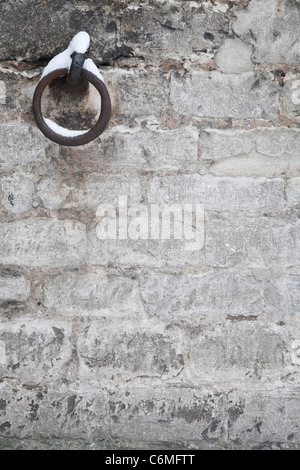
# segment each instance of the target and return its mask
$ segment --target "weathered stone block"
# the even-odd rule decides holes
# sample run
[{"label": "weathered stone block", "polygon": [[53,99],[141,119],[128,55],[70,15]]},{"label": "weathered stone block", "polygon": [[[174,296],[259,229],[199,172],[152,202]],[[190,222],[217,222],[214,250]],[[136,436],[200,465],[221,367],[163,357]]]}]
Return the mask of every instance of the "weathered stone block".
[{"label": "weathered stone block", "polygon": [[70,339],[71,333],[71,325],[63,322],[39,320],[24,321],[6,322],[1,324],[0,338],[5,346],[5,359],[0,366],[1,373],[2,377],[7,376],[20,380],[38,383],[43,382],[52,382],[65,376],[67,371],[72,351]]},{"label": "weathered stone block", "polygon": [[[57,383],[54,389],[53,382],[49,384],[19,384],[14,381],[3,380],[0,384],[1,407],[0,412],[0,427],[1,431],[0,448],[5,447],[5,441],[9,438],[36,440],[35,445],[39,443],[41,448],[55,448],[53,441],[67,450],[72,444],[72,440],[77,440],[77,445],[93,449],[93,443],[108,437],[108,424],[106,420],[107,412],[107,393],[99,387],[95,390],[84,390],[66,386],[59,387]],[[25,449],[32,449],[31,445],[24,443]]]},{"label": "weathered stone block", "polygon": [[55,0],[50,3],[37,3],[32,0],[26,0],[20,3],[13,1],[6,2],[1,11],[0,28],[3,35],[0,51],[1,60],[22,58],[34,62],[40,59],[51,58],[68,47],[69,42],[76,33],[83,29],[91,34],[92,38],[91,45],[91,53],[98,58],[103,58],[111,49],[111,55],[116,47],[116,29],[115,14],[108,1],[99,5],[71,4],[63,5],[59,0]]},{"label": "weathered stone block", "polygon": [[6,104],[6,85],[4,80],[1,80],[0,83],[0,103],[1,105]]},{"label": "weathered stone block", "polygon": [[128,323],[112,323],[108,326],[105,322],[92,322],[79,336],[77,344],[77,351],[80,362],[78,375],[81,381],[86,380],[92,381],[97,380],[116,380],[127,381],[139,377],[170,378],[179,374],[184,365],[184,349],[179,337],[166,332],[148,323],[144,324],[135,322],[134,327]]},{"label": "weathered stone block", "polygon": [[189,127],[170,130],[159,130],[153,131],[146,129],[131,129],[124,126],[119,126],[104,134],[101,140],[101,146],[98,151],[99,157],[103,156],[111,171],[122,170],[126,169],[131,170],[181,170],[196,171],[197,167],[198,141],[198,131],[196,127]]},{"label": "weathered stone block", "polygon": [[256,72],[249,72],[235,75],[233,74],[223,74],[219,72],[200,72],[193,72],[193,73],[184,77],[180,77],[177,73],[172,73],[170,88],[170,99],[171,103],[178,113],[188,116],[220,118],[260,118],[268,120],[276,119],[278,112],[278,99],[279,95],[278,86],[273,83],[270,75]]},{"label": "weathered stone block", "polygon": [[4,223],[0,225],[0,237],[2,241],[2,249],[0,260],[1,264],[12,264],[34,266],[65,266],[77,264],[81,262],[85,253],[86,245],[86,238],[85,225],[77,221],[63,220],[40,218],[31,218],[23,220],[8,223]]},{"label": "weathered stone block", "polygon": [[27,124],[1,123],[0,140],[0,170],[8,170],[13,169],[15,170],[19,167],[27,167],[32,169],[41,164],[45,164],[47,162],[46,151],[46,140],[43,142],[42,134],[37,130],[33,131],[31,127]]},{"label": "weathered stone block", "polygon": [[225,211],[229,212],[266,210],[283,208],[284,204],[284,181],[280,179],[252,178],[233,178],[227,177],[221,178],[208,176],[192,175],[180,175],[176,176],[155,176],[149,181],[148,188],[148,199],[150,203],[183,203],[204,204],[205,211]]},{"label": "weathered stone block", "polygon": [[172,387],[152,388],[145,387],[126,390],[110,394],[109,407],[112,420],[111,427],[112,437],[145,443],[150,443],[153,447],[160,442],[164,442],[166,446],[171,444],[181,446],[178,448],[186,448],[192,441],[213,440],[223,437],[226,429],[225,417],[223,412],[225,399],[222,394],[213,390],[202,390],[185,387],[181,388]]},{"label": "weathered stone block", "polygon": [[264,283],[251,276],[235,275],[224,273],[207,273],[195,276],[180,276],[156,274],[141,277],[141,294],[146,311],[151,315],[160,317],[167,321],[172,322],[180,318],[186,321],[201,317],[202,321],[210,322],[214,316],[218,318],[224,318],[228,315],[253,315],[258,316],[264,308]]},{"label": "weathered stone block", "polygon": [[30,281],[26,280],[23,276],[12,276],[6,275],[8,276],[0,276],[0,303],[4,301],[26,301],[30,294]]},{"label": "weathered stone block", "polygon": [[300,129],[278,128],[269,128],[261,129],[257,128],[250,130],[221,130],[207,129],[200,133],[201,160],[204,164],[209,165],[209,171],[216,176],[264,176],[268,177],[291,176],[296,176],[300,174],[299,163],[300,152],[299,147]]},{"label": "weathered stone block", "polygon": [[34,176],[29,174],[21,174],[15,173],[14,175],[6,177],[1,177],[1,188],[3,196],[2,199],[2,206],[5,211],[13,213],[20,213],[28,211],[32,208],[33,195],[35,190],[34,185]]},{"label": "weathered stone block", "polygon": [[288,205],[293,208],[300,209],[300,178],[293,178],[295,179],[288,180],[287,185],[286,192]]},{"label": "weathered stone block", "polygon": [[284,79],[283,95],[282,106],[282,114],[286,115],[290,117],[299,121],[300,117],[300,74],[287,73]]},{"label": "weathered stone block", "polygon": [[128,277],[120,275],[108,274],[104,271],[99,271],[96,273],[85,273],[87,274],[68,273],[51,277],[47,279],[44,285],[44,306],[60,315],[89,316],[109,317],[110,318],[135,315],[139,314],[142,310],[137,281]]},{"label": "weathered stone block", "polygon": [[298,37],[298,27],[300,19],[300,9],[298,3],[288,0],[283,0],[279,5],[276,1],[270,0],[266,0],[262,2],[259,0],[251,0],[246,8],[236,11],[233,23],[233,31],[243,40],[251,44],[254,48],[253,57],[254,61],[261,63],[281,64],[282,63],[298,63],[300,59],[300,55],[297,43]]},{"label": "weathered stone block", "polygon": [[152,59],[156,60],[171,59],[182,60],[193,55],[197,57],[204,50],[211,53],[219,45],[229,32],[229,23],[226,15],[209,10],[210,5],[193,2],[156,2],[155,6],[149,5],[135,5],[131,8],[123,9],[120,16],[121,24],[120,30],[121,41],[132,49],[133,56],[142,56],[147,60]]},{"label": "weathered stone block", "polygon": [[276,267],[299,266],[299,261],[297,253],[299,253],[300,227],[300,221],[293,222],[289,220],[265,217],[260,217],[254,219],[216,220],[211,220],[206,223],[206,238],[205,251],[206,263],[208,266],[221,267],[233,267],[231,266],[252,268],[273,266]]},{"label": "weathered stone block", "polygon": [[133,267],[166,268],[178,268],[197,265],[202,255],[200,251],[202,244],[199,249],[193,250],[187,248],[191,245],[191,240],[175,240],[172,238],[169,240],[155,239],[133,239],[129,237],[125,240],[115,239],[117,240],[103,240],[99,239],[95,229],[88,233],[88,255],[87,260],[89,264],[97,266],[115,265]]},{"label": "weathered stone block", "polygon": [[161,115],[167,103],[167,94],[163,74],[154,68],[140,69],[131,68],[130,70],[114,69],[106,74],[106,81],[112,100],[114,113],[120,118],[132,122],[136,119],[146,118],[150,116],[157,118]]},{"label": "weathered stone block", "polygon": [[252,51],[252,47],[244,43],[239,39],[226,39],[220,48],[216,55],[216,63],[221,72],[230,74],[248,72],[254,70],[254,65],[251,59]]},{"label": "weathered stone block", "polygon": [[256,448],[269,449],[278,444],[279,450],[282,442],[292,444],[299,441],[299,398],[287,392],[270,392],[267,397],[263,391],[254,393],[243,391],[232,393],[229,409],[231,416],[229,423],[229,438],[233,440],[238,439],[243,442],[251,442],[254,449],[256,444],[262,444]]},{"label": "weathered stone block", "polygon": [[190,351],[190,369],[187,376],[209,383],[219,381],[228,386],[232,387],[232,382],[249,380],[254,381],[269,374],[279,373],[283,371],[285,343],[284,337],[277,332],[267,328],[257,322],[253,321],[249,322],[245,321],[233,321],[223,326],[217,327],[212,331],[207,331],[201,332],[197,338],[191,340]]},{"label": "weathered stone block", "polygon": [[96,216],[96,209],[101,204],[109,203],[118,208],[119,200],[119,196],[127,196],[129,204],[141,202],[141,185],[139,177],[115,175],[99,175],[93,174],[88,176],[85,174],[80,174],[73,177],[66,175],[61,175],[55,178],[51,176],[41,179],[37,186],[36,197],[40,200],[43,207],[53,210],[66,209],[73,209],[78,211],[87,210],[94,211]]},{"label": "weathered stone block", "polygon": [[275,310],[281,312],[285,315],[291,315],[300,314],[300,274],[288,274],[290,275],[279,276],[275,279],[271,279],[267,286],[266,295],[267,305],[272,307]]}]

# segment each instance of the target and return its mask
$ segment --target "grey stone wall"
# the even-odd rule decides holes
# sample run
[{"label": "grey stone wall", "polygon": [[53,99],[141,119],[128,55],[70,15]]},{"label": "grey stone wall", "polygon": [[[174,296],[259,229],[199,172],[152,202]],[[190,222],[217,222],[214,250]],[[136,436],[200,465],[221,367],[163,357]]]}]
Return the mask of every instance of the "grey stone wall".
[{"label": "grey stone wall", "polygon": [[[0,145],[0,258],[0,449],[300,449],[300,267],[300,56],[299,41],[300,1],[296,0],[117,0],[62,2],[58,0],[7,0],[0,3]],[[81,148],[60,147],[46,139],[35,126],[31,108],[32,96],[43,68],[53,56],[67,47],[72,36],[83,29],[91,35],[90,54],[103,75],[113,102],[113,113],[108,128],[99,139]],[[97,236],[97,206],[106,203],[117,205],[119,196],[128,196],[128,204],[205,204],[205,246],[196,252],[186,250],[181,240],[100,240]],[[44,111],[63,126],[89,128],[95,116],[97,100],[92,90],[83,85],[74,92],[59,80],[44,97]]]}]

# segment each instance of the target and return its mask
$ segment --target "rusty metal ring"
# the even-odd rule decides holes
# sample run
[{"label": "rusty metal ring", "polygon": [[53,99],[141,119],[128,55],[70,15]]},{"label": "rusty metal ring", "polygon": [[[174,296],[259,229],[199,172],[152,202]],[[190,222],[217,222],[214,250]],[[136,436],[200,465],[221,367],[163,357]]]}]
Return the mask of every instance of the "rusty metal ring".
[{"label": "rusty metal ring", "polygon": [[58,77],[68,76],[68,68],[63,68],[52,71],[40,80],[35,90],[33,98],[33,112],[37,126],[45,136],[54,142],[60,145],[71,146],[78,146],[86,144],[97,138],[105,129],[109,121],[111,113],[111,102],[109,94],[104,82],[97,77],[91,72],[85,69],[82,69],[82,77],[93,85],[98,91],[101,97],[101,110],[99,118],[94,127],[80,135],[70,137],[61,135],[55,132],[46,124],[41,111],[41,101],[43,93],[47,86]]}]

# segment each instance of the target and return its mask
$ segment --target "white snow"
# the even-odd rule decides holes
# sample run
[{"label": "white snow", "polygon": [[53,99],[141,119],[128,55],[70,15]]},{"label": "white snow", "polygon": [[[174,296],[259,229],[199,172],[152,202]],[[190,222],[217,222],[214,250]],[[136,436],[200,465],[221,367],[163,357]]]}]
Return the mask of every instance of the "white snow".
[{"label": "white snow", "polygon": [[102,81],[104,82],[103,78],[101,74],[95,64],[92,59],[88,58],[89,59],[86,59],[83,65],[83,68],[88,71],[89,71],[95,75],[98,78]]},{"label": "white snow", "polygon": [[71,130],[60,126],[53,121],[47,118],[43,117],[44,120],[48,127],[56,133],[64,137],[75,137],[86,133],[89,131],[83,130],[85,131],[77,130]]},{"label": "white snow", "polygon": [[75,51],[79,53],[83,53],[83,54],[88,50],[90,43],[90,37],[88,33],[84,31],[81,31],[74,36],[69,45],[68,49],[70,49],[71,53],[71,54]]},{"label": "white snow", "polygon": [[[74,52],[85,53],[89,47],[90,43],[90,38],[88,33],[84,31],[81,31],[74,36],[69,45],[68,48],[54,57],[50,61],[44,69],[42,74],[41,79],[47,75],[52,71],[65,68],[69,70],[71,66],[72,60],[71,56]],[[102,76],[98,70],[92,59],[86,59],[82,67],[96,75],[100,80],[104,81]]]},{"label": "white snow", "polygon": [[72,60],[72,59],[69,53],[68,49],[65,50],[57,55],[51,60],[50,61],[44,69],[42,74],[40,80],[45,76],[55,70],[68,68],[67,69],[69,70],[71,66]]},{"label": "white snow", "polygon": [[[89,47],[90,39],[88,33],[81,31],[74,36],[67,49],[55,56],[44,69],[40,80],[54,70],[62,69],[66,69],[70,70],[72,60],[71,56],[74,52],[85,53]],[[43,118],[48,127],[57,134],[66,137],[75,137],[86,133],[89,131],[73,130],[68,129],[60,126],[53,121],[43,116]],[[92,59],[89,58],[84,61],[83,68],[92,73],[100,80],[104,81],[102,76]]]}]

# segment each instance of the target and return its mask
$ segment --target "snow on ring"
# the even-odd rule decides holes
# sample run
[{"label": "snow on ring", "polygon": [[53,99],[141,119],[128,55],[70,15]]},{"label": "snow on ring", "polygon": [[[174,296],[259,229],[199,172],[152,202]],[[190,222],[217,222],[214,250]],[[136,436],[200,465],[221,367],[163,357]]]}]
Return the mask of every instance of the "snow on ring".
[{"label": "snow on ring", "polygon": [[[61,69],[70,69],[72,62],[72,56],[73,52],[84,53],[88,50],[90,43],[90,37],[88,33],[84,31],[81,31],[74,36],[67,49],[53,57],[44,69],[40,79],[41,80],[47,75],[53,71]],[[55,133],[65,137],[73,137],[87,133],[89,131],[72,130],[59,126],[53,121],[42,116],[45,122]],[[103,77],[92,59],[89,58],[84,61],[83,68],[93,74],[104,83]]]}]

